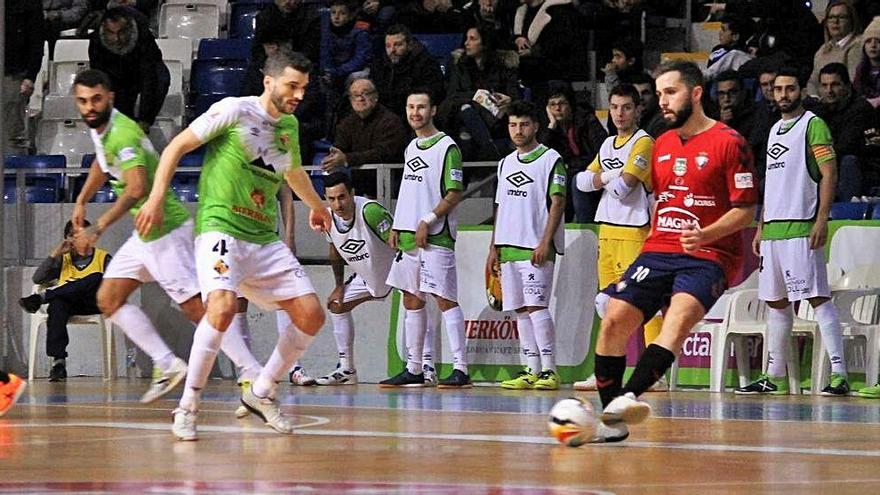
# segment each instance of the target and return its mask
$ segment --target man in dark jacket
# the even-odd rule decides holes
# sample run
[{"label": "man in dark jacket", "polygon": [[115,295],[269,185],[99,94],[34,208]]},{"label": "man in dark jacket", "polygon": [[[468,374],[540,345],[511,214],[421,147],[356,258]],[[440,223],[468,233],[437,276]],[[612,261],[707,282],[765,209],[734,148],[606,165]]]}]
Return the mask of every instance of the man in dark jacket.
[{"label": "man in dark jacket", "polygon": [[379,98],[375,85],[368,79],[355,79],[349,86],[348,97],[354,112],[343,119],[335,126],[334,144],[320,165],[327,172],[341,169],[349,169],[352,174],[352,179],[358,194],[373,198],[376,198],[376,170],[356,170],[362,165],[367,164],[399,162],[407,142],[408,132],[400,118],[378,102]]},{"label": "man in dark jacket", "polygon": [[744,87],[744,83],[736,71],[723,71],[716,76],[716,93],[718,109],[717,118],[738,132],[745,137],[750,136],[756,125],[758,116],[755,105],[751,98],[747,98],[747,92]]},{"label": "man in dark jacket", "polygon": [[[89,46],[90,68],[101,70],[109,76],[113,87],[115,108],[137,122],[145,132],[149,132],[149,128],[154,122],[167,95],[170,83],[170,74],[164,62],[155,38],[149,29],[149,21],[141,12],[127,7],[115,7],[107,10],[102,19],[100,28],[92,34]],[[140,95],[140,103],[136,112],[135,105]]]},{"label": "man in dark jacket", "polygon": [[25,123],[25,107],[34,90],[34,82],[39,71],[43,54],[44,24],[40,3],[29,0],[8,0],[5,6],[5,67],[3,83],[3,100],[4,144],[6,153],[26,154],[27,150],[24,137]]},{"label": "man in dark jacket", "polygon": [[388,29],[385,36],[385,56],[373,62],[370,73],[379,93],[379,99],[393,112],[405,120],[406,99],[411,89],[424,87],[431,91],[433,101],[442,101],[445,95],[443,75],[439,65],[421,43],[414,39],[408,28],[397,23]]}]

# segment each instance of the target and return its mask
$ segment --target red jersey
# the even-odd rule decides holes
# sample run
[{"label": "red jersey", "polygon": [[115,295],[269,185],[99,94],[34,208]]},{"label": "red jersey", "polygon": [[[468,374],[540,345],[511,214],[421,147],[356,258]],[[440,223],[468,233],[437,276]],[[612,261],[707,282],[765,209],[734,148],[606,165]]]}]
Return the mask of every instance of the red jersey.
[{"label": "red jersey", "polygon": [[741,233],[737,232],[703,246],[694,252],[686,253],[679,242],[683,229],[695,224],[703,228],[715,222],[733,207],[750,206],[758,201],[758,187],[751,149],[745,139],[734,130],[720,121],[709,129],[683,142],[674,130],[667,131],[656,140],[653,150],[652,181],[656,202],[656,209],[652,224],[652,230],[643,247],[643,252],[681,253],[718,263],[724,271],[729,285],[738,272],[742,261]]}]

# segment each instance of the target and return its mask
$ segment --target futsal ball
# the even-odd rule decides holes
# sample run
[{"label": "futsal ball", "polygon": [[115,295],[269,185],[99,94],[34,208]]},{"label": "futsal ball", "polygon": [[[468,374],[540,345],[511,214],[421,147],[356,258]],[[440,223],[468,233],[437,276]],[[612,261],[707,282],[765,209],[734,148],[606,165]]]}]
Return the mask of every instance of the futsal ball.
[{"label": "futsal ball", "polygon": [[551,410],[548,422],[548,427],[551,435],[562,444],[572,447],[578,447],[590,441],[596,433],[596,418],[593,408],[589,403],[576,398],[566,398],[556,403]]},{"label": "futsal ball", "polygon": [[487,300],[490,307],[497,311],[502,311],[502,292],[500,270],[500,266],[497,265],[491,268],[487,266],[485,275]]}]

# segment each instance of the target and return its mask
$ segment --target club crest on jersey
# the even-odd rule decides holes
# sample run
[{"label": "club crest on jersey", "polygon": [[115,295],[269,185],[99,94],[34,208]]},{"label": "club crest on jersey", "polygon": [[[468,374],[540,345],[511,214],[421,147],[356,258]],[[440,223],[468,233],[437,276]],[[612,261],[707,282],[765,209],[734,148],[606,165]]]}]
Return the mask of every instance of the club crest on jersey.
[{"label": "club crest on jersey", "polygon": [[611,158],[607,158],[600,160],[603,167],[609,170],[613,170],[621,168],[624,166],[624,162],[616,157]]},{"label": "club crest on jersey", "polygon": [[291,135],[287,131],[278,135],[278,148],[280,152],[286,152],[290,149],[291,141]]},{"label": "club crest on jersey", "polygon": [[367,241],[361,240],[349,239],[339,247],[339,251],[340,250],[348,254],[355,254],[363,248]]},{"label": "club crest on jersey", "polygon": [[263,209],[265,202],[265,193],[259,189],[255,189],[251,192],[250,197],[254,203],[259,209]]},{"label": "club crest on jersey", "polygon": [[774,143],[767,151],[767,155],[776,160],[777,160],[789,150],[789,148],[780,143]]},{"label": "club crest on jersey", "polygon": [[225,264],[223,260],[218,260],[213,267],[213,268],[218,274],[222,276],[223,275],[229,271],[229,267]]},{"label": "club crest on jersey", "polygon": [[701,170],[709,163],[709,157],[707,152],[699,152],[697,157],[695,159],[698,169]]},{"label": "club crest on jersey", "polygon": [[685,175],[687,171],[687,158],[676,158],[673,167],[673,172],[675,175],[680,177]]},{"label": "club crest on jersey", "polygon": [[430,166],[420,157],[415,157],[407,162],[407,167],[413,172],[417,172],[424,169],[428,168]]}]

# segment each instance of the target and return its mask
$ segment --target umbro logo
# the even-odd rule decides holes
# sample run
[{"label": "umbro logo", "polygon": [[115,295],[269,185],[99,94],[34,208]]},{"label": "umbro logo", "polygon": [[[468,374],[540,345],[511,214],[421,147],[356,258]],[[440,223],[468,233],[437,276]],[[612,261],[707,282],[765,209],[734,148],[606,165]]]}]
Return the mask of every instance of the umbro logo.
[{"label": "umbro logo", "polygon": [[607,158],[600,161],[603,167],[609,170],[613,170],[621,168],[626,164],[618,158],[614,157],[615,158]]},{"label": "umbro logo", "polygon": [[506,177],[506,180],[515,187],[520,188],[535,181],[522,171],[518,171]]},{"label": "umbro logo", "polygon": [[774,143],[767,151],[767,155],[771,157],[772,159],[777,160],[790,149],[780,143]]},{"label": "umbro logo", "polygon": [[415,157],[407,162],[407,166],[412,172],[416,172],[424,169],[430,166],[420,157]]},{"label": "umbro logo", "polygon": [[366,241],[362,240],[349,239],[339,247],[340,250],[348,254],[354,254],[360,251],[366,243]]}]

